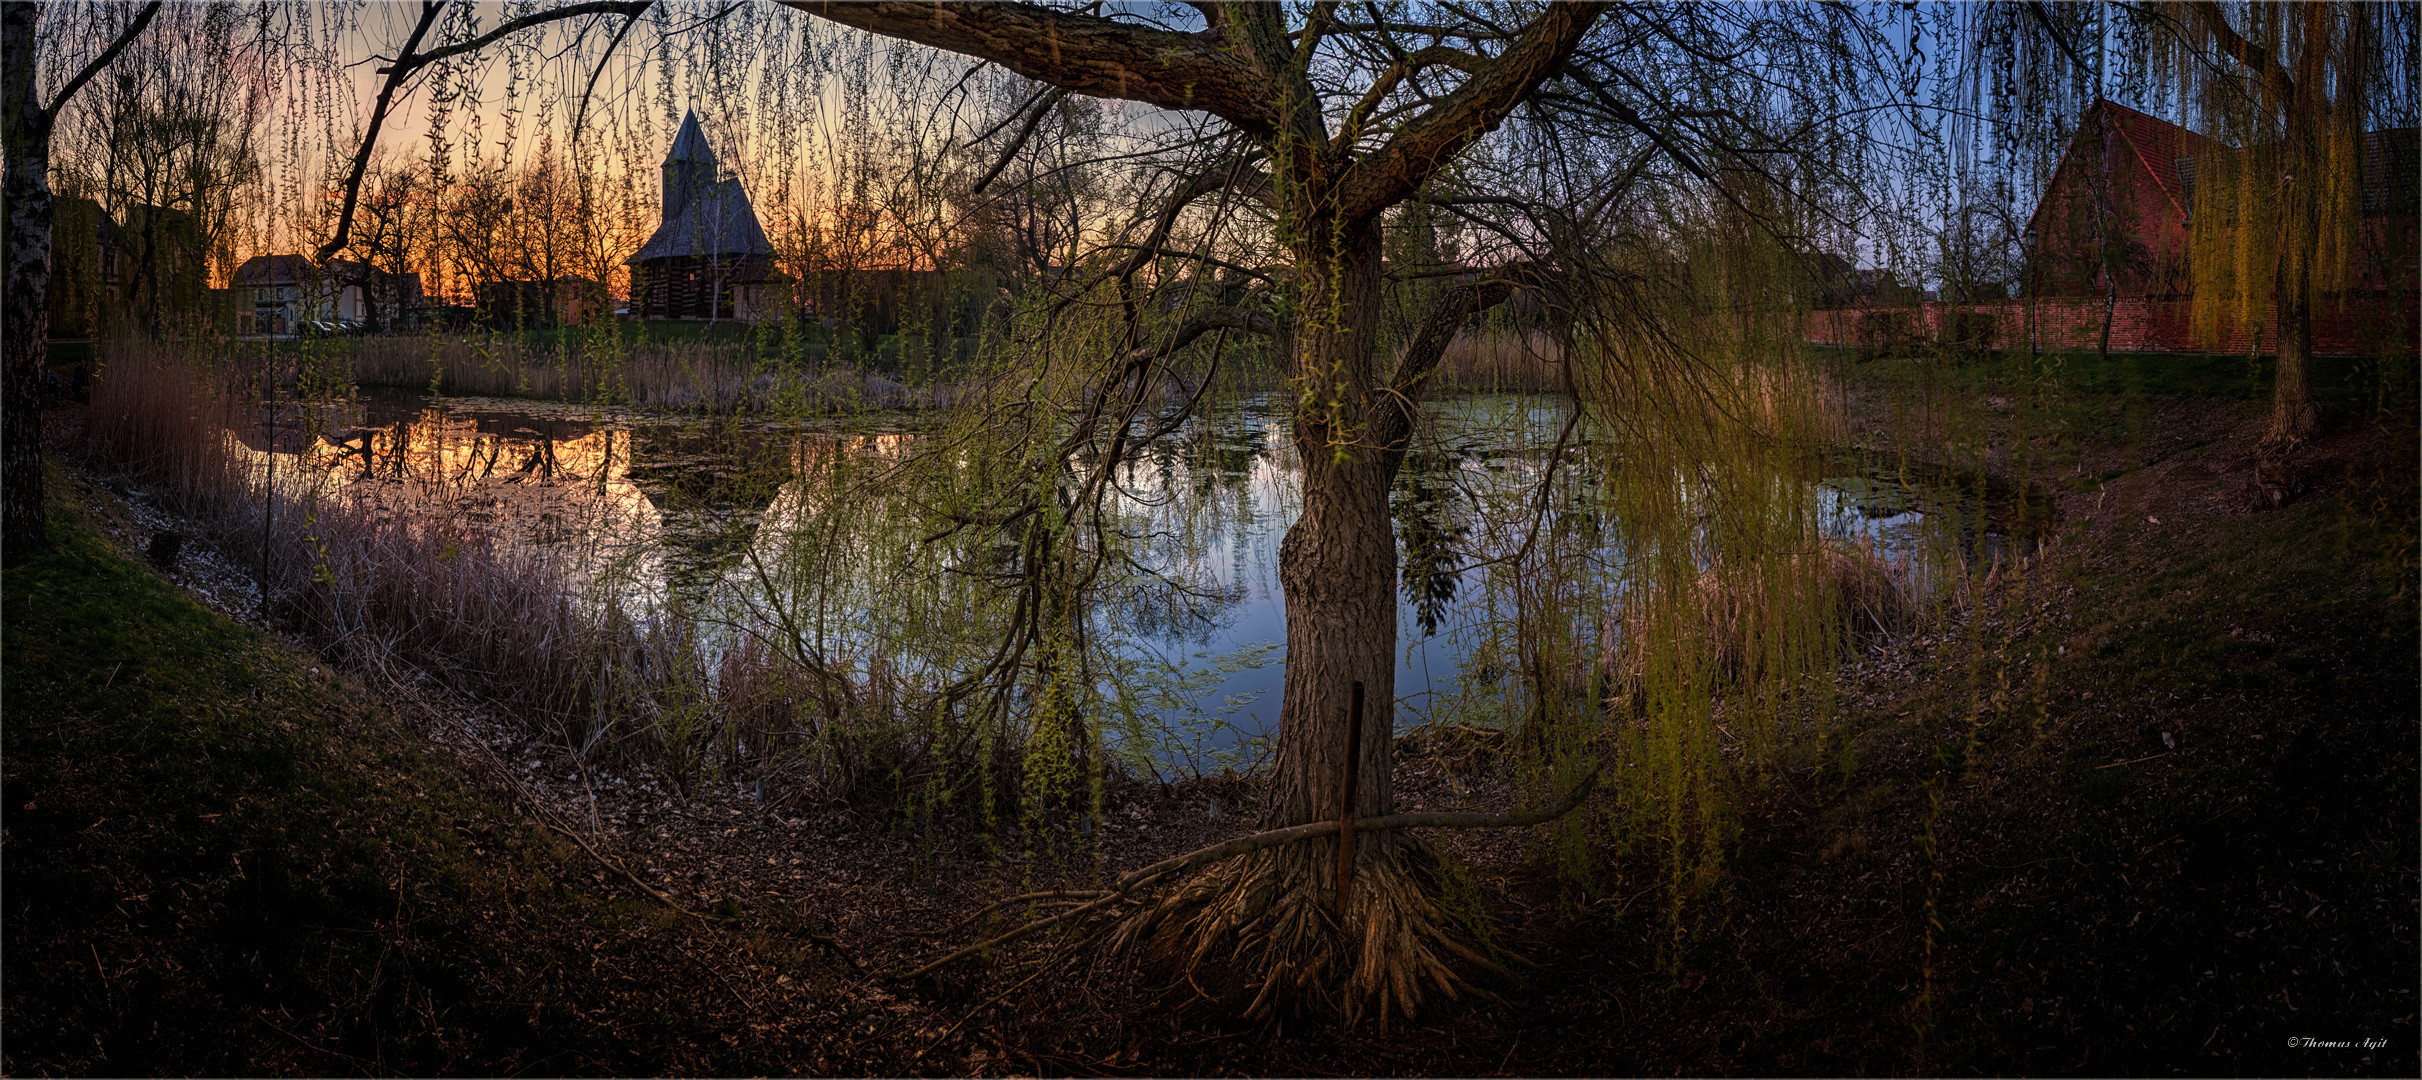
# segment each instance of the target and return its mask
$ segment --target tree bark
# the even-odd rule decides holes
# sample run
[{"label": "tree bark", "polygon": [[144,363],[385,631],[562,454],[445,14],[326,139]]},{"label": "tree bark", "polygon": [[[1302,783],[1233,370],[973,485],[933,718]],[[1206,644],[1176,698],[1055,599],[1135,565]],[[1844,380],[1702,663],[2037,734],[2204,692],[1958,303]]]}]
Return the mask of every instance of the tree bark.
[{"label": "tree bark", "polygon": [[[1374,349],[1379,312],[1380,273],[1377,232],[1367,224],[1338,233],[1318,226],[1308,232],[1338,239],[1299,253],[1302,294],[1294,319],[1289,373],[1298,399],[1292,431],[1302,463],[1302,511],[1279,547],[1279,575],[1285,601],[1288,651],[1284,672],[1279,743],[1263,820],[1270,828],[1335,817],[1348,728],[1346,707],[1354,681],[1365,683],[1367,707],[1353,814],[1372,817],[1393,811],[1392,750],[1398,556],[1388,501],[1403,450],[1379,442]],[[1395,838],[1373,836],[1363,857],[1387,857]],[[1303,850],[1304,859],[1324,857],[1318,850]]]},{"label": "tree bark", "polygon": [[2309,253],[2291,252],[2285,255],[2275,294],[2277,353],[2274,394],[2266,441],[2279,448],[2291,447],[2310,437],[2318,427],[2318,415],[2311,393],[2311,364],[2313,349]]},{"label": "tree bark", "polygon": [[41,454],[41,383],[47,368],[48,275],[53,213],[48,177],[49,122],[38,96],[34,35],[38,5],[24,0],[0,4],[0,100],[6,132],[5,179],[0,181],[6,219],[0,230],[0,345],[6,370],[0,386],[0,547],[10,560],[47,546]]},{"label": "tree bark", "polygon": [[[1304,484],[1301,514],[1280,545],[1279,574],[1286,607],[1287,645],[1278,751],[1264,810],[1265,827],[1296,825],[1334,816],[1350,722],[1345,708],[1356,680],[1367,687],[1353,814],[1358,817],[1393,813],[1392,748],[1399,556],[1389,501],[1429,374],[1457,329],[1472,315],[1511,296],[1513,271],[1457,286],[1436,298],[1391,371],[1382,371],[1376,350],[1382,293],[1379,235],[1374,222],[1339,227],[1306,210],[1309,236],[1334,238],[1298,249],[1295,259],[1303,284],[1292,327],[1289,376],[1298,400],[1292,424]],[[1393,834],[1368,838],[1356,861],[1393,859],[1400,837]],[[1312,844],[1301,857],[1317,858],[1325,844]]]},{"label": "tree bark", "polygon": [[2321,212],[2318,182],[2328,165],[2322,142],[2327,127],[2328,105],[2319,99],[2318,80],[2306,80],[2299,97],[2289,97],[2287,141],[2293,149],[2278,193],[2283,205],[2282,236],[2273,291],[2277,344],[2274,394],[2266,442],[2279,449],[2291,448],[2311,436],[2319,424],[2311,393],[2312,323],[2312,290],[2321,237]]}]

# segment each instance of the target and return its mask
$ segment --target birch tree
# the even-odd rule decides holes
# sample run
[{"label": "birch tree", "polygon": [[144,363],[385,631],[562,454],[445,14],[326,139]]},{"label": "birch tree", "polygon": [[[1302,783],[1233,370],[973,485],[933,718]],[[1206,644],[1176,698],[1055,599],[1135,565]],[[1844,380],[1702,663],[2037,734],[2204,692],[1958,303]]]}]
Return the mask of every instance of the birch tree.
[{"label": "birch tree", "polygon": [[[62,110],[145,31],[162,8],[158,0],[132,10],[111,5],[40,5],[27,0],[0,2],[0,126],[5,128],[4,223],[0,223],[0,353],[5,375],[0,380],[0,548],[12,559],[47,545],[41,454],[41,390],[47,367],[50,249],[54,214],[50,179],[51,141]],[[44,101],[40,65],[51,55],[72,45],[97,43],[97,52]]]}]

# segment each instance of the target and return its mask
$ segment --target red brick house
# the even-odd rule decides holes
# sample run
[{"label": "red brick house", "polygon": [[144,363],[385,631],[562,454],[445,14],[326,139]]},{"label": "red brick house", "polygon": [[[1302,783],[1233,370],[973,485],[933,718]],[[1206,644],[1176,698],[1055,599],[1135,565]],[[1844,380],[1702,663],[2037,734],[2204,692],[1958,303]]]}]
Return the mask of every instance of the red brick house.
[{"label": "red brick house", "polygon": [[[1945,341],[1986,348],[2091,351],[2107,346],[2115,352],[2203,352],[2215,347],[2194,335],[2188,249],[2197,157],[2208,149],[2204,136],[2105,99],[2088,110],[2029,220],[2021,299],[1985,303],[1851,306],[1811,312],[1806,337],[1811,343],[1874,349],[1885,337]],[[2411,128],[2369,133],[2363,143],[2360,223],[2346,290],[2314,305],[2314,349],[2322,354],[2368,354],[2422,351],[2422,309],[2417,309],[2417,247],[2422,241],[2417,131]],[[2216,348],[2225,354],[2275,350],[2267,319],[2261,326],[2240,326]]]},{"label": "red brick house", "polygon": [[2186,260],[2194,156],[2203,151],[2205,140],[2196,133],[2104,99],[2089,109],[2025,228],[2032,247],[2024,291],[2040,296],[2107,295],[2116,278],[2118,295],[2187,298],[2192,293]]}]

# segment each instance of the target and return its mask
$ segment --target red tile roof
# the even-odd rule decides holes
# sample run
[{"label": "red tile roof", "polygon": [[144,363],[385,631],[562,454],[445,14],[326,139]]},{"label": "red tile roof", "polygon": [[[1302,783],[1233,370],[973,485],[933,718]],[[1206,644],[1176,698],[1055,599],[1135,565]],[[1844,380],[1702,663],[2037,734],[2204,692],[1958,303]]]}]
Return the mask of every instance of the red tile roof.
[{"label": "red tile roof", "polygon": [[[2089,108],[2054,174],[2054,187],[2080,142],[2098,123],[2109,124],[2181,216],[2186,216],[2190,191],[2180,169],[2183,158],[2191,169],[2191,158],[2202,151],[2207,138],[2179,126],[2103,98]],[[2028,223],[2032,232],[2045,204],[2040,200]]]},{"label": "red tile roof", "polygon": [[2186,214],[2188,194],[2179,172],[2178,159],[2200,153],[2206,141],[2204,137],[2179,126],[2107,100],[2101,100],[2096,106],[2117,129],[2142,163],[2182,215]]}]

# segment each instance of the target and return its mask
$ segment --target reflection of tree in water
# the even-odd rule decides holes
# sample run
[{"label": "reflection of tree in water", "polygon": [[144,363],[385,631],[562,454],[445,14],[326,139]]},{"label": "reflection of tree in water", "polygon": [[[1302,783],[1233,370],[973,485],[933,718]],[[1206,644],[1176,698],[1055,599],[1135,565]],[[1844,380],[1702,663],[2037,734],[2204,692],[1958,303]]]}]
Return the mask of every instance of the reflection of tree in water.
[{"label": "reflection of tree in water", "polygon": [[1414,608],[1415,619],[1425,637],[1436,634],[1456,596],[1460,578],[1456,571],[1470,527],[1461,512],[1465,504],[1450,479],[1465,457],[1457,451],[1409,451],[1391,504],[1400,548],[1401,591]]},{"label": "reflection of tree in water", "polygon": [[762,518],[797,472],[795,459],[807,441],[831,441],[832,436],[777,437],[724,424],[693,427],[650,426],[634,430],[634,458],[627,475],[667,514],[664,541],[670,550],[673,585],[684,590],[702,587],[726,574],[755,540]]},{"label": "reflection of tree in water", "polygon": [[1911,461],[1882,460],[1847,454],[1811,464],[1811,478],[1834,494],[1845,517],[1830,526],[1835,534],[1855,538],[1863,528],[1848,521],[1849,516],[1880,523],[1898,521],[1905,515],[1921,515],[1934,538],[1948,544],[1957,562],[1988,564],[2004,554],[2024,555],[2032,551],[2054,519],[2054,505],[2049,491],[2039,484],[2019,482],[1986,472]]},{"label": "reflection of tree in water", "polygon": [[[341,405],[335,414],[280,427],[274,447],[276,483],[302,498],[340,503],[369,513],[375,521],[442,530],[457,537],[490,536],[520,550],[519,556],[558,564],[577,585],[632,601],[659,599],[665,582],[656,550],[662,515],[625,475],[634,451],[631,432],[599,423],[464,410],[422,396],[403,403],[391,397]],[[252,468],[270,472],[271,445],[239,427],[229,432]]]},{"label": "reflection of tree in water", "polygon": [[1250,587],[1241,582],[1221,583],[1192,583],[1159,575],[1147,575],[1124,587],[1114,587],[1101,592],[1097,611],[1110,631],[1131,639],[1156,639],[1205,648],[1233,622],[1236,611],[1250,595]]},{"label": "reflection of tree in water", "polygon": [[1273,512],[1285,493],[1255,490],[1257,483],[1274,489],[1290,463],[1274,442],[1261,414],[1249,404],[1207,410],[1171,435],[1156,441],[1121,470],[1116,506],[1131,516],[1131,527],[1119,535],[1130,543],[1120,559],[1130,572],[1115,581],[1097,581],[1089,595],[1109,628],[1130,640],[1157,640],[1206,648],[1234,622],[1253,594],[1254,575],[1246,560],[1268,555],[1258,550],[1282,522]]}]

